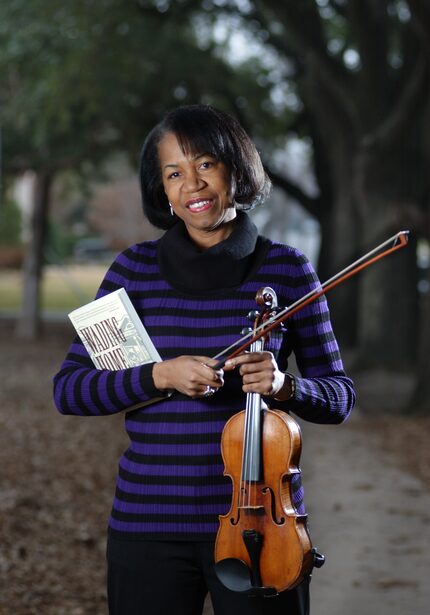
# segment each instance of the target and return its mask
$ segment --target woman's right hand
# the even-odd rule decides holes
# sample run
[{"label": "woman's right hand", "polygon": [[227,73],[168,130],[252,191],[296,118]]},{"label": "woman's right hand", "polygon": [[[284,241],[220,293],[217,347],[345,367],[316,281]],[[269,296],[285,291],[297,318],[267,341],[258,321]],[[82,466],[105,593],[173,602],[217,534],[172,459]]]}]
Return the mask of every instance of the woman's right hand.
[{"label": "woman's right hand", "polygon": [[170,390],[174,389],[181,393],[193,398],[204,397],[211,388],[215,392],[224,384],[223,375],[223,370],[219,370],[215,371],[211,366],[216,364],[216,361],[208,357],[200,356],[181,356],[176,358],[155,363],[152,374],[156,388],[160,390]]}]

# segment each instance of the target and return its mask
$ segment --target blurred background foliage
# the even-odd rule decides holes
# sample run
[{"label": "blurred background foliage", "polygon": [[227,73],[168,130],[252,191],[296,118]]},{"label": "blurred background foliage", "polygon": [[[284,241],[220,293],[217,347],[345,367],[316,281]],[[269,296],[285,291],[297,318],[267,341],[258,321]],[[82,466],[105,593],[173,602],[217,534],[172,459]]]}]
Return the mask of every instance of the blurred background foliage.
[{"label": "blurred background foliage", "polygon": [[141,219],[135,172],[142,140],[167,109],[182,104],[201,102],[215,105],[235,114],[256,141],[275,186],[272,202],[255,215],[262,232],[279,239],[305,236],[307,220],[321,250],[315,259],[321,279],[325,279],[359,255],[404,227],[411,229],[410,246],[329,295],[335,329],[344,347],[354,350],[357,365],[383,365],[395,369],[413,369],[416,374],[415,406],[427,409],[430,398],[430,307],[428,298],[430,117],[430,11],[428,2],[417,0],[145,0],[75,0],[72,4],[54,0],[13,0],[0,4],[0,113],[2,176],[2,222],[13,219],[11,200],[27,188],[27,206],[21,205],[24,230],[22,309],[16,332],[31,338],[39,333],[41,284],[45,263],[69,259],[76,241],[96,235],[114,252],[135,241],[156,235]]}]

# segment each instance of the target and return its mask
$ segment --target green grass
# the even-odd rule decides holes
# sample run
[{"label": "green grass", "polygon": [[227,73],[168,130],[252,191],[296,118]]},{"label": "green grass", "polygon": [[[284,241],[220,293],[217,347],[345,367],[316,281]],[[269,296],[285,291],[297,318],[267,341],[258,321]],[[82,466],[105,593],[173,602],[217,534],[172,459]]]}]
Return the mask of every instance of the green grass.
[{"label": "green grass", "polygon": [[[80,265],[63,268],[55,266],[46,267],[42,285],[41,303],[43,311],[67,312],[92,300],[106,270],[106,266],[102,265]],[[1,270],[0,275],[0,312],[14,312],[19,310],[21,306],[22,290],[22,275],[20,271]]]}]

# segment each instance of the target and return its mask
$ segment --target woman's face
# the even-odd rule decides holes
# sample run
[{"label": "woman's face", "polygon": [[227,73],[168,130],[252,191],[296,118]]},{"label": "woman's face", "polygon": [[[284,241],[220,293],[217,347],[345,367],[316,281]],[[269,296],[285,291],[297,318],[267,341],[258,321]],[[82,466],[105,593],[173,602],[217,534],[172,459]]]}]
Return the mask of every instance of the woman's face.
[{"label": "woman's face", "polygon": [[176,215],[183,220],[192,239],[199,245],[203,247],[208,247],[222,241],[231,233],[233,226],[232,222],[236,216],[231,178],[225,164],[215,159],[204,151],[198,154],[184,154],[174,133],[168,133],[159,141],[158,150],[164,189],[168,199]]}]

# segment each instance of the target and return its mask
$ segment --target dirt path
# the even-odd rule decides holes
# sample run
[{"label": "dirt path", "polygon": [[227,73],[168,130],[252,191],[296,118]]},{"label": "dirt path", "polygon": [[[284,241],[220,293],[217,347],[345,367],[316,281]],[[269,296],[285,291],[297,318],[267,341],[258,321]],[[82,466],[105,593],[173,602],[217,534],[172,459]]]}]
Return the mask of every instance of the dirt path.
[{"label": "dirt path", "polygon": [[[0,329],[1,354],[0,411],[0,615],[106,615],[104,546],[105,526],[112,495],[117,458],[125,444],[121,417],[106,419],[82,419],[58,416],[52,405],[50,379],[64,354],[69,335],[50,334],[42,344],[27,345],[10,338],[9,329]],[[364,407],[356,411],[348,422],[340,426],[321,426],[302,423],[304,439],[302,469],[313,542],[327,558],[326,566],[315,572],[312,584],[312,615],[426,615],[430,602],[430,496],[428,488],[430,484],[430,417],[407,418],[384,412],[382,394],[370,403],[364,394]],[[373,411],[372,403],[376,403],[378,411]]]},{"label": "dirt path", "polygon": [[358,410],[345,425],[336,427],[304,426],[306,447],[303,469],[313,541],[326,556],[326,565],[314,573],[312,584],[312,615],[361,615],[365,613],[373,615],[423,615],[428,612],[430,601],[430,495],[425,484],[400,468],[393,451],[388,452],[382,448],[384,435],[382,431],[368,429],[367,418]]}]

